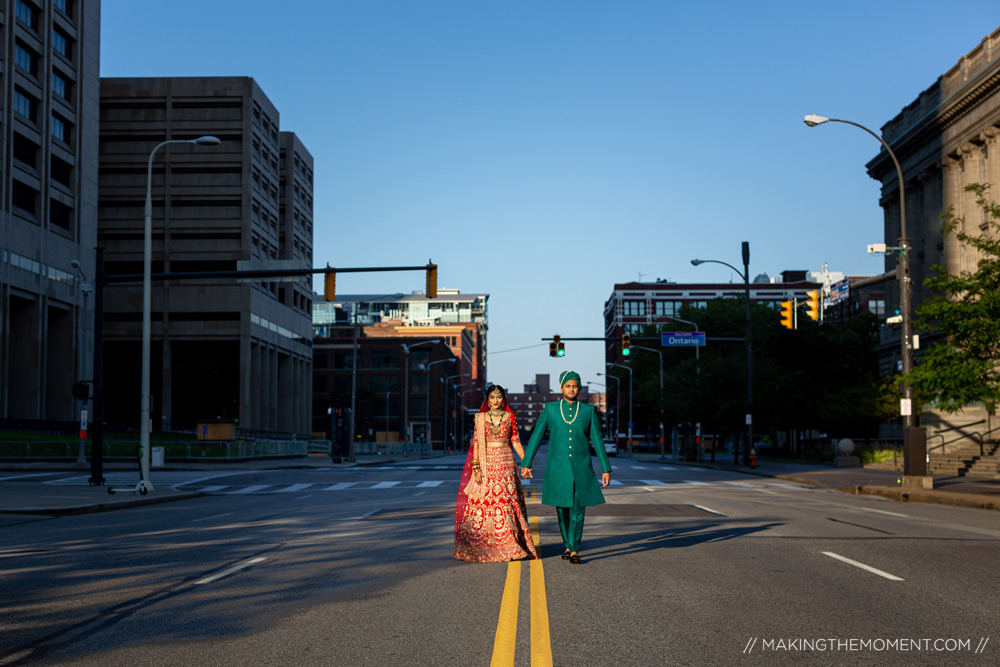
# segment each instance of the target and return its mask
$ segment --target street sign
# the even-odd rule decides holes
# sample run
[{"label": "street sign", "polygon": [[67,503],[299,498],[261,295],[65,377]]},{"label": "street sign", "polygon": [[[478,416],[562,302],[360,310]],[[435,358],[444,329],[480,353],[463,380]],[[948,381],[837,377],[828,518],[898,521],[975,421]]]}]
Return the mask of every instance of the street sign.
[{"label": "street sign", "polygon": [[661,346],[667,347],[680,346],[704,346],[706,342],[705,332],[661,332]]}]

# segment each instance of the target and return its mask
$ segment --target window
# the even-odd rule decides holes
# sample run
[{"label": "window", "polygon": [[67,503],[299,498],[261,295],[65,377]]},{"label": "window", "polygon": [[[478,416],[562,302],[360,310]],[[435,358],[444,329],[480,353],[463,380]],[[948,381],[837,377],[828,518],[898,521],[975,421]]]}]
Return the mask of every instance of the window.
[{"label": "window", "polygon": [[69,188],[72,187],[72,165],[56,156],[52,154],[51,158],[50,175],[53,180]]},{"label": "window", "polygon": [[35,100],[20,90],[15,89],[14,96],[14,109],[17,114],[33,122],[35,119],[35,111],[37,103]]},{"label": "window", "polygon": [[33,30],[37,30],[37,12],[35,8],[24,0],[17,0],[16,7],[16,16],[20,21],[29,26]]},{"label": "window", "polygon": [[53,94],[63,99],[68,101],[70,88],[68,81],[63,76],[56,72],[52,72],[51,90]]},{"label": "window", "polygon": [[623,316],[645,316],[645,301],[623,301]]},{"label": "window", "polygon": [[53,6],[57,9],[61,10],[65,14],[69,15],[69,9],[67,0],[53,0]]},{"label": "window", "polygon": [[884,316],[885,312],[886,304],[884,299],[869,299],[868,304],[868,309],[870,313],[879,316]]},{"label": "window", "polygon": [[397,375],[369,375],[369,387],[372,391],[383,394],[387,392],[398,392],[400,383]]},{"label": "window", "polygon": [[71,41],[67,34],[55,26],[53,29],[52,42],[53,48],[59,53],[68,58],[70,57],[70,45]]},{"label": "window", "polygon": [[658,316],[677,316],[681,303],[673,301],[657,301],[655,304],[655,314]]},{"label": "window", "polygon": [[35,53],[18,43],[15,46],[15,64],[24,71],[34,76],[36,75],[36,66],[37,58]]},{"label": "window", "polygon": [[33,169],[37,169],[37,156],[39,147],[35,143],[15,131],[13,138],[13,157],[17,160],[29,166]]},{"label": "window", "polygon": [[69,231],[71,227],[72,215],[72,209],[54,200],[50,200],[50,221],[52,225],[59,227],[65,230]]},{"label": "window", "polygon": [[690,301],[687,305],[692,308],[704,309],[707,308],[707,301]]},{"label": "window", "polygon": [[37,219],[36,212],[36,205],[38,192],[26,185],[14,179],[12,186],[12,205],[30,218]]},{"label": "window", "polygon": [[641,323],[629,323],[624,325],[625,332],[631,335],[634,334],[642,334],[644,329],[645,325]]},{"label": "window", "polygon": [[63,119],[56,115],[53,115],[51,119],[51,135],[58,140],[68,143],[68,124]]}]

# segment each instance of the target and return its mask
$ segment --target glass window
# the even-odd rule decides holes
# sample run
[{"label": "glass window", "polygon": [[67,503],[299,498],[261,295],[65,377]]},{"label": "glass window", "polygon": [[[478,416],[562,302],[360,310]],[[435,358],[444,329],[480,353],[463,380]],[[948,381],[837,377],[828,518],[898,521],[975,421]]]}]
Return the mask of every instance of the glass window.
[{"label": "glass window", "polygon": [[53,0],[53,4],[55,8],[60,10],[64,13],[68,14],[67,0]]},{"label": "glass window", "polygon": [[54,200],[50,200],[50,222],[54,225],[66,230],[70,230],[72,218],[72,209]]},{"label": "glass window", "polygon": [[59,117],[53,114],[51,121],[51,133],[53,137],[67,143],[68,139],[67,123]]},{"label": "glass window", "polygon": [[659,316],[674,316],[678,314],[681,303],[674,301],[655,301],[655,314]]},{"label": "glass window", "polygon": [[66,57],[69,57],[69,45],[70,41],[68,36],[59,29],[54,27],[53,30],[52,44],[54,49],[59,53]]},{"label": "glass window", "polygon": [[410,375],[410,393],[423,394],[427,393],[428,383],[428,375]]},{"label": "glass window", "polygon": [[624,325],[625,331],[631,335],[638,334],[642,334],[645,325],[641,323],[628,323]]},{"label": "glass window", "polygon": [[645,316],[645,301],[632,301],[623,301],[623,314],[626,316]]},{"label": "glass window", "polygon": [[23,0],[17,0],[16,7],[16,17],[21,21],[33,29],[36,29],[36,9]]},{"label": "glass window", "polygon": [[14,95],[14,108],[16,113],[29,120],[34,121],[35,109],[36,104],[34,100],[19,90],[15,90]]},{"label": "glass window", "polygon": [[704,309],[707,308],[707,301],[688,301],[688,306],[692,308]]},{"label": "glass window", "polygon": [[418,369],[419,365],[428,363],[430,359],[430,351],[425,349],[412,349],[409,354],[410,360],[410,369]]},{"label": "glass window", "polygon": [[870,313],[879,316],[884,316],[885,312],[886,304],[884,299],[869,299],[868,304],[868,309]]},{"label": "glass window", "polygon": [[375,392],[381,393],[390,392],[398,392],[400,383],[398,375],[370,375],[370,389]]},{"label": "glass window", "polygon": [[36,59],[35,54],[18,43],[15,47],[15,62],[18,67],[34,76],[36,73],[35,67]]},{"label": "glass window", "polygon": [[56,72],[52,72],[52,93],[61,98],[67,100],[69,99],[69,85],[66,79]]}]

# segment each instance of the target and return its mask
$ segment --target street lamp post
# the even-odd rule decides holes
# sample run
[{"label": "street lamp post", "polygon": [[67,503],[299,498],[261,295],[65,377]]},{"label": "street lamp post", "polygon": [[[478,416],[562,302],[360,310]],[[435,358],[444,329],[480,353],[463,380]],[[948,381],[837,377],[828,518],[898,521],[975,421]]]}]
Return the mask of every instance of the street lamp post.
[{"label": "street lamp post", "polygon": [[603,373],[597,371],[596,375],[603,376],[609,379],[615,380],[616,384],[616,399],[615,422],[615,432],[613,436],[617,442],[617,434],[620,427],[620,389],[621,379],[616,376]]},{"label": "street lamp post", "polygon": [[404,380],[403,403],[403,419],[401,437],[404,443],[404,452],[408,452],[409,434],[408,422],[409,384],[409,355],[412,348],[422,345],[440,343],[441,339],[435,339],[418,342],[410,345],[404,344],[400,344],[404,355]]},{"label": "street lamp post", "polygon": [[441,381],[444,385],[444,409],[442,422],[444,431],[443,438],[443,454],[448,447],[449,436],[448,419],[449,388],[449,384],[453,379],[461,377],[472,377],[467,373],[460,373],[441,378]]},{"label": "street lamp post", "polygon": [[[667,316],[667,320],[675,321],[692,326],[694,331],[698,331],[698,325],[694,322],[673,316]],[[700,346],[694,346],[696,362],[696,375],[700,377]],[[701,425],[700,421],[695,423],[695,432],[696,438],[701,438]],[[714,463],[715,459],[715,448],[713,444],[710,461]]]},{"label": "street lamp post", "polygon": [[626,369],[630,375],[629,390],[630,394],[629,399],[629,415],[627,435],[627,446],[626,448],[627,456],[631,457],[632,451],[632,440],[633,418],[632,408],[633,404],[633,373],[631,368],[627,366],[611,362],[607,362],[605,367],[618,367]]},{"label": "street lamp post", "polygon": [[142,345],[140,439],[142,479],[140,483],[149,492],[154,488],[149,478],[150,400],[150,333],[151,307],[152,201],[151,197],[152,183],[152,170],[155,153],[161,148],[171,144],[192,144],[214,146],[221,143],[219,138],[211,136],[203,136],[196,139],[187,140],[175,139],[163,141],[155,146],[151,151],[148,158],[144,218],[144,256],[142,331]]},{"label": "street lamp post", "polygon": [[[737,268],[725,262],[717,260],[707,260],[695,259],[691,260],[692,265],[697,266],[704,263],[717,263],[728,267],[744,278],[746,310],[745,323],[745,338],[747,362],[747,410],[746,415],[747,439],[743,455],[743,465],[750,465],[749,454],[753,444],[753,425],[752,420],[753,410],[752,351],[752,338],[749,281],[749,265],[750,255],[749,242],[743,241],[742,246],[742,256],[744,269],[741,273]],[[738,462],[738,454],[734,459],[734,464]]]},{"label": "street lamp post", "polygon": [[660,426],[660,440],[661,460],[665,458],[664,442],[665,442],[663,407],[663,393],[664,389],[663,382],[663,356],[661,351],[655,349],[637,345],[631,345],[631,349],[638,349],[656,353],[659,357],[659,398]]},{"label": "street lamp post", "polygon": [[[900,163],[887,142],[880,136],[868,128],[852,121],[824,117],[812,114],[804,117],[804,123],[811,128],[827,122],[837,122],[852,125],[865,131],[881,143],[894,163],[899,184],[900,228],[899,246],[898,271],[900,302],[901,330],[901,368],[904,378],[900,411],[903,418],[904,430],[904,440],[908,439],[910,429],[915,425],[912,406],[912,385],[905,379],[912,369],[912,343],[910,253],[911,249],[906,225],[904,178]],[[904,447],[904,470],[909,470],[908,463],[919,466],[924,460],[925,453],[915,452],[912,458]],[[906,460],[919,458],[919,462]]]},{"label": "street lamp post", "polygon": [[[423,454],[426,456],[429,451],[433,452],[432,435],[432,429],[429,416],[430,390],[431,371],[430,367],[436,364],[445,363],[453,363],[458,360],[454,357],[426,363],[426,365],[421,364],[421,369],[427,371],[427,392],[425,406],[425,422],[426,434],[425,445]],[[443,443],[442,451],[444,454],[444,438]],[[444,431],[447,428],[443,426]]]}]

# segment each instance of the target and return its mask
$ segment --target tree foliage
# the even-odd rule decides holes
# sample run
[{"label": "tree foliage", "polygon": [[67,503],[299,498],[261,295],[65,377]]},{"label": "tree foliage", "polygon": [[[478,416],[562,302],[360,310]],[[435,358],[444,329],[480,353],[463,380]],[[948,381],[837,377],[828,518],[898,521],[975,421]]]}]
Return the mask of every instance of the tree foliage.
[{"label": "tree foliage", "polygon": [[969,227],[980,230],[978,234],[968,233],[965,220],[955,215],[953,209],[942,215],[944,235],[952,235],[966,247],[975,250],[980,257],[974,270],[951,275],[940,264],[932,267],[935,275],[925,281],[925,285],[936,294],[922,304],[916,311],[915,324],[924,331],[942,334],[945,338],[922,354],[909,379],[918,394],[926,397],[946,412],[955,412],[970,404],[981,402],[992,415],[1000,399],[1000,377],[997,363],[1000,358],[1000,206],[987,200],[988,185],[973,184],[966,187],[966,191],[975,193],[977,203],[985,215],[981,226],[970,222]]}]

